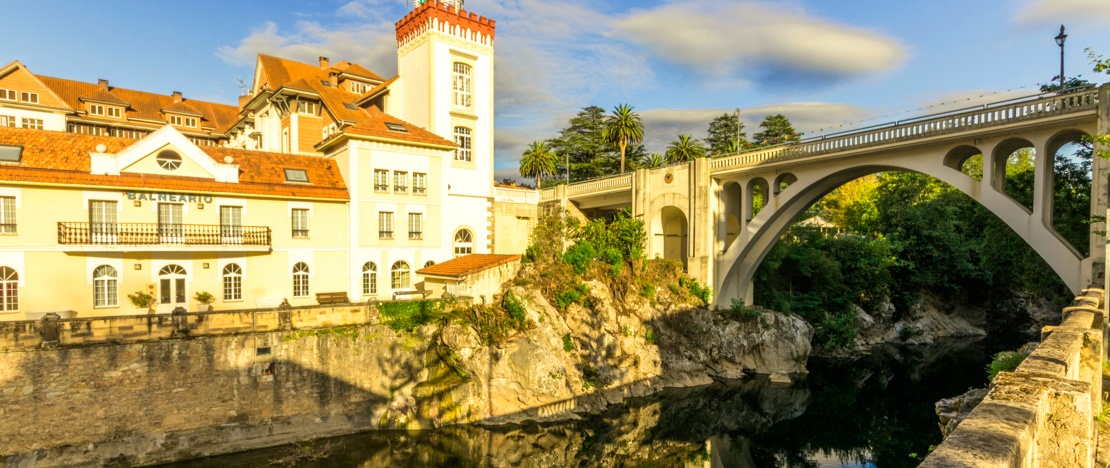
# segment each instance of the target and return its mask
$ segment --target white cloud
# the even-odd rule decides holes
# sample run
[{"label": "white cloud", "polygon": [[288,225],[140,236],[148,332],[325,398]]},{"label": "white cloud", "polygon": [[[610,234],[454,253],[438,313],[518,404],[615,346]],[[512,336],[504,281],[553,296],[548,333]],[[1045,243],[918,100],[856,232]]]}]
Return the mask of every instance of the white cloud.
[{"label": "white cloud", "polygon": [[615,22],[615,34],[644,46],[665,60],[715,74],[747,74],[753,69],[776,69],[788,72],[833,76],[844,76],[887,71],[899,66],[907,56],[907,50],[894,39],[877,32],[841,24],[808,15],[799,8],[787,8],[777,4],[750,2],[726,2],[698,0],[667,4],[655,9],[633,13]]},{"label": "white cloud", "polygon": [[1067,24],[1084,23],[1088,24],[1103,23],[1110,20],[1110,7],[1105,0],[1029,0],[1016,12],[1015,21],[1022,24],[1033,25],[1058,24],[1062,23]]},{"label": "white cloud", "polygon": [[362,65],[384,77],[393,76],[396,72],[396,41],[392,24],[367,23],[331,28],[312,21],[297,22],[292,32],[282,32],[274,22],[268,22],[242,39],[234,46],[222,46],[215,54],[226,62],[235,65],[253,65],[259,52],[307,63],[316,63],[318,56],[328,56],[334,61],[345,60]]}]

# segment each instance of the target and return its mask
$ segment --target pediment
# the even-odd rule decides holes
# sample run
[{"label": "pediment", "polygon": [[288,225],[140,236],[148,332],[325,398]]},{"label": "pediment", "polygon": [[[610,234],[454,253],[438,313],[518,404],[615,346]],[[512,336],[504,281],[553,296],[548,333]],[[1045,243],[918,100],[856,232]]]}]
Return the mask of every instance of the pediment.
[{"label": "pediment", "polygon": [[182,134],[170,125],[166,125],[116,154],[112,155],[93,153],[92,173],[116,174],[125,173],[188,177],[213,180],[219,182],[238,182],[238,165],[216,161]]}]

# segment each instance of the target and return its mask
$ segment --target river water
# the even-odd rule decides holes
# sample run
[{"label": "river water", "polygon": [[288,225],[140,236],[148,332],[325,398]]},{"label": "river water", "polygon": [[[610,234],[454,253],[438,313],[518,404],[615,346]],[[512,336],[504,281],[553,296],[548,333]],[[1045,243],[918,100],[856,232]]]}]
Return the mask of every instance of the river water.
[{"label": "river water", "polygon": [[771,384],[764,376],[696,388],[669,390],[650,397],[633,400],[606,413],[571,423],[490,428],[454,427],[422,432],[377,431],[170,465],[178,468],[280,466],[327,467],[488,466],[563,467],[626,466],[649,467],[720,466],[735,467],[915,467],[940,439],[934,402],[986,384],[985,368],[993,353],[1021,345],[1016,341],[951,339],[927,346],[880,346],[864,357],[849,359],[809,359],[810,375],[792,385]]}]

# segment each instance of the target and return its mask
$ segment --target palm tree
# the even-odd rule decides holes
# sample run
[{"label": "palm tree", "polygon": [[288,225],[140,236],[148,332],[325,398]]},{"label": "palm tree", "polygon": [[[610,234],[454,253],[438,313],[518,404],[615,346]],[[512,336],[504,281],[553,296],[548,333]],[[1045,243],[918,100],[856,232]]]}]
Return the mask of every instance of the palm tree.
[{"label": "palm tree", "polygon": [[706,156],[706,149],[699,139],[694,139],[688,134],[680,134],[678,141],[672,141],[666,150],[665,154],[668,162],[680,162],[687,161]]},{"label": "palm tree", "polygon": [[640,162],[640,166],[646,168],[654,168],[662,166],[664,162],[663,156],[657,153],[653,153],[645,155]]},{"label": "palm tree", "polygon": [[626,104],[621,104],[614,108],[613,114],[609,116],[606,120],[602,135],[604,139],[618,147],[621,155],[621,167],[620,172],[624,173],[626,149],[629,144],[638,144],[643,140],[644,132],[643,122],[640,116],[633,111],[633,107]]},{"label": "palm tree", "polygon": [[533,141],[523,153],[520,162],[520,174],[524,177],[533,177],[536,179],[537,189],[542,189],[541,184],[542,175],[547,175],[554,174],[556,170],[556,155],[548,146],[546,142],[542,141]]}]

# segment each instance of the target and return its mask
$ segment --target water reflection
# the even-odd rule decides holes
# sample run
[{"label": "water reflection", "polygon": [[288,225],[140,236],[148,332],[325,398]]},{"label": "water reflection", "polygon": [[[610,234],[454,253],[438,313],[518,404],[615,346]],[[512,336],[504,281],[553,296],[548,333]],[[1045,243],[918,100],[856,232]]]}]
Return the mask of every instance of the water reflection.
[{"label": "water reflection", "polygon": [[276,462],[307,467],[459,466],[522,467],[622,466],[699,467],[822,467],[826,466],[891,467],[915,467],[940,438],[933,402],[985,384],[983,368],[991,353],[1003,346],[996,342],[950,340],[930,347],[880,347],[868,356],[850,360],[810,360],[811,375],[793,385],[774,385],[763,376],[698,388],[670,390],[579,421],[560,424],[487,428],[475,427],[452,427],[423,432],[379,431],[174,465],[178,467],[221,466],[266,466]]}]

